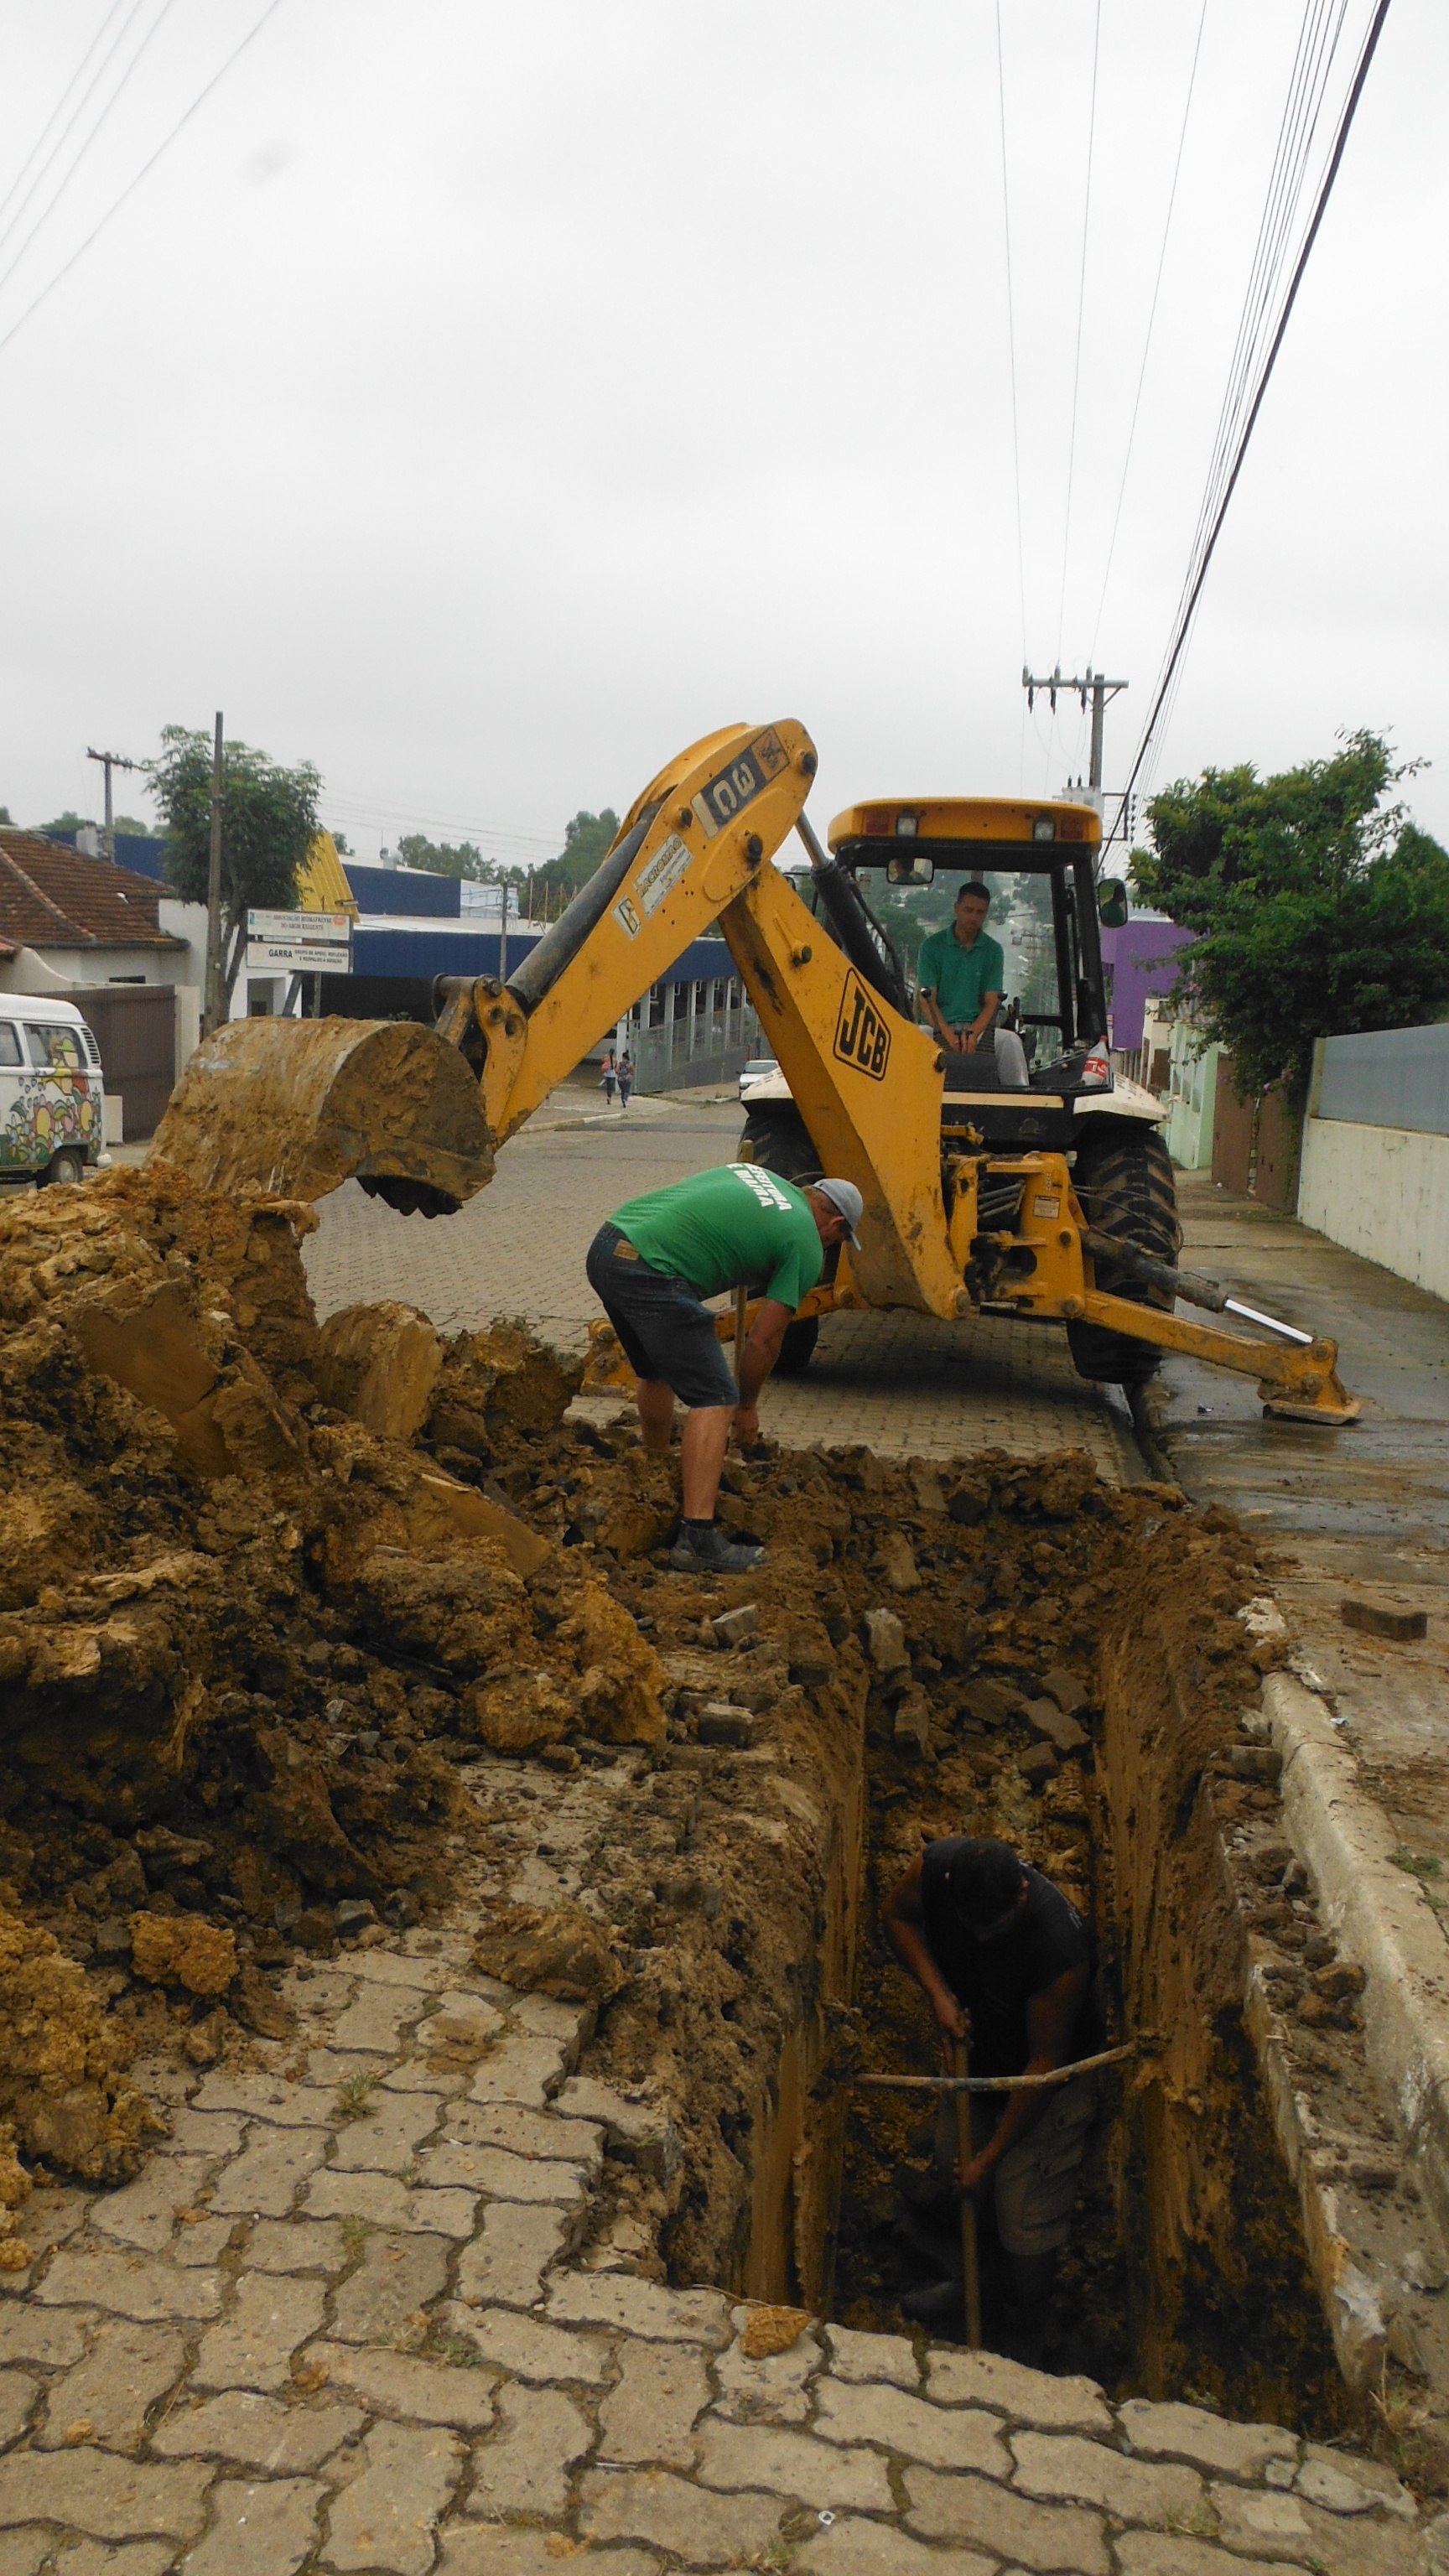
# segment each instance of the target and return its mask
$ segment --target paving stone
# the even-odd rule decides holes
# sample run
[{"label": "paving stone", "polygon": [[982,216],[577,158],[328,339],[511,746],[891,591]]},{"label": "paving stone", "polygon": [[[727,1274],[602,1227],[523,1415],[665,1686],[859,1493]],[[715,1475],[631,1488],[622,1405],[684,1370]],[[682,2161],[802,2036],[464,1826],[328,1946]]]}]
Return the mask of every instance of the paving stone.
[{"label": "paving stone", "polygon": [[373,2235],[367,2239],[359,2267],[335,2292],[333,2306],[335,2335],[352,2343],[391,2343],[410,2320],[441,2296],[446,2288],[450,2245],[439,2237]]},{"label": "paving stone", "polygon": [[159,2253],[169,2245],[181,2209],[196,2206],[197,2198],[215,2167],[212,2160],[198,2156],[173,2155],[152,2160],[140,2178],[114,2193],[98,2196],[90,2216],[93,2225],[103,2234],[140,2250]]},{"label": "paving stone", "polygon": [[170,2259],[184,2266],[216,2267],[229,2245],[236,2223],[229,2215],[216,2218],[184,2219],[178,2225],[170,2245]]},{"label": "paving stone", "polygon": [[335,2112],[335,2095],[329,2090],[299,2085],[262,2073],[236,2074],[218,2069],[206,2077],[191,2106],[198,2111],[220,2111],[263,2120],[275,2126],[325,2127]]},{"label": "paving stone", "polygon": [[[0,2576],[36,2576],[52,2547],[53,2534],[31,2530],[9,2532],[0,2546]],[[170,2553],[162,2553],[162,2564]]]},{"label": "paving stone", "polygon": [[530,2306],[541,2296],[544,2273],[566,2248],[570,2230],[569,2213],[550,2204],[523,2204],[497,2200],[486,2207],[480,2232],[464,2249],[459,2265],[458,2292],[465,2301]]},{"label": "paving stone", "polygon": [[1158,2525],[1187,2519],[1204,2503],[1204,2485],[1196,2470],[1174,2464],[1141,2462],[1096,2442],[1075,2436],[1019,2431],[1011,2435],[1011,2448],[1017,2463],[1015,2485],[1027,2494],[1099,2506],[1124,2521]]},{"label": "paving stone", "polygon": [[936,2549],[908,2538],[894,2525],[848,2517],[839,2517],[830,2529],[818,2533],[790,2560],[791,2576],[843,2576],[992,2576],[999,2561],[970,2550]]},{"label": "paving stone", "polygon": [[365,2114],[343,2127],[337,2137],[332,2161],[334,2170],[365,2170],[395,2173],[410,2165],[419,2142],[437,2126],[441,2109],[436,2095],[398,2093],[374,2095]]},{"label": "paving stone", "polygon": [[0,2458],[0,2529],[45,2520],[100,2539],[121,2540],[159,2534],[182,2540],[193,2538],[203,2525],[205,2492],[214,2472],[206,2462],[159,2466],[120,2458],[106,2451],[82,2446],[60,2452],[26,2450]]},{"label": "paving stone", "polygon": [[449,2323],[475,2344],[483,2359],[514,2376],[532,2383],[575,2382],[598,2386],[607,2371],[607,2348],[601,2340],[571,2333],[560,2326],[501,2307],[474,2309],[460,2303],[449,2311]]},{"label": "paving stone", "polygon": [[1298,2492],[1310,2501],[1332,2511],[1354,2514],[1377,2507],[1413,2521],[1417,2512],[1412,2496],[1391,2470],[1377,2462],[1311,2443],[1296,2482]]},{"label": "paving stone", "polygon": [[[441,2576],[562,2576],[557,2536],[539,2531],[453,2523],[442,2534]],[[662,2562],[651,2552],[624,2547],[595,2560],[601,2576],[661,2576]]]},{"label": "paving stone", "polygon": [[397,1951],[377,1949],[349,1953],[345,1973],[361,1984],[414,1990],[425,1995],[452,1981],[452,1970],[448,1957],[441,1952],[434,1956],[416,1956]]},{"label": "paving stone", "polygon": [[[69,2537],[61,2545],[61,2555],[52,2563],[58,2576],[162,2576],[175,2565],[175,2543],[143,2541],[113,2544]],[[17,2576],[7,2557],[1,2562],[4,2576]],[[27,2557],[22,2563],[27,2567],[36,2563]],[[30,2534],[15,2536],[29,2541]]]},{"label": "paving stone", "polygon": [[1000,2419],[979,2410],[939,2408],[893,2387],[843,2385],[828,2379],[821,2385],[815,2430],[828,2441],[873,2443],[940,2469],[970,2469],[1004,2479],[1011,2474],[1011,2461],[1001,2437]]},{"label": "paving stone", "polygon": [[324,2161],[332,2136],[327,2130],[293,2128],[268,2130],[257,2129],[244,2153],[219,2176],[210,2203],[217,2212],[281,2218],[289,2212],[299,2189]]},{"label": "paving stone", "polygon": [[290,2377],[290,2356],[297,2346],[313,2337],[321,2324],[325,2292],[319,2281],[281,2276],[243,2275],[238,2285],[234,2309],[227,2321],[213,2326],[201,2340],[195,2374],[198,2388],[246,2387],[266,2391],[286,2385]]},{"label": "paving stone", "polygon": [[86,2349],[87,2328],[96,2321],[85,2311],[47,2313],[23,2302],[0,2308],[0,2365],[27,2362],[47,2367],[63,2367],[79,2361]]},{"label": "paving stone", "polygon": [[90,2425],[89,2439],[108,2449],[131,2450],[139,2443],[147,2413],[177,2378],[185,2358],[185,2338],[173,2327],[110,2323],[85,2358],[50,2384],[44,2421],[34,2437],[40,2448],[66,2447],[69,2429],[80,2421]]},{"label": "paving stone", "polygon": [[[592,2472],[584,2481],[580,2529],[586,2542],[642,2541],[678,2555],[689,2568],[704,2569],[750,2563],[777,2536],[782,2507],[776,2498],[743,2494],[721,2497],[662,2470],[619,2472]],[[612,2561],[602,2562],[612,2576]]]},{"label": "paving stone", "polygon": [[12,2370],[0,2370],[0,2448],[6,2448],[19,2437],[29,2417],[37,2392],[37,2382],[24,2373]]},{"label": "paving stone", "polygon": [[398,2052],[403,2028],[412,2026],[420,2016],[426,1997],[418,1989],[375,1986],[364,1989],[332,2025],[331,2040],[335,2048],[391,2056]]},{"label": "paving stone", "polygon": [[306,2063],[307,2080],[310,2085],[331,2090],[335,2099],[337,2088],[360,2076],[366,2076],[374,2086],[383,2081],[374,2052],[340,2051],[322,2045],[308,2049]]},{"label": "paving stone", "polygon": [[594,2079],[574,2076],[561,2088],[557,2098],[561,2112],[601,2123],[609,2150],[666,2181],[676,2171],[681,2151],[677,2133],[667,2111],[656,2102],[634,2102],[617,2090]]},{"label": "paving stone", "polygon": [[593,2429],[574,2401],[559,2390],[509,2386],[498,2392],[496,2429],[490,2438],[476,2446],[473,2456],[473,2481],[466,2504],[470,2515],[496,2519],[508,2514],[559,2518],[568,2510],[571,2465],[586,2455],[594,2440]]},{"label": "paving stone", "polygon": [[710,2387],[703,2356],[696,2348],[630,2341],[619,2347],[620,2378],[600,2408],[601,2455],[625,2463],[653,2463],[685,2470],[692,2465],[696,2448],[693,2425],[710,2401]]},{"label": "paving stone", "polygon": [[582,2165],[536,2160],[497,2148],[444,2142],[421,2150],[416,2165],[418,2184],[424,2187],[456,2187],[515,2202],[549,2202],[573,2205],[584,2199],[588,2181]]},{"label": "paving stone", "polygon": [[1194,2538],[1138,2531],[1119,2534],[1114,2545],[1121,2576],[1282,2576],[1282,2561],[1250,2560]]},{"label": "paving stone", "polygon": [[1118,2407],[1118,2419],[1134,2450],[1152,2458],[1172,2457],[1242,2479],[1259,2479],[1269,2459],[1297,2459],[1299,2444],[1294,2434],[1273,2425],[1234,2423],[1191,2405],[1131,2400]]},{"label": "paving stone", "polygon": [[389,2576],[428,2576],[434,2565],[436,2527],[459,2476],[460,2454],[456,2436],[441,2429],[377,2423],[362,2444],[363,2469],[333,2502],[323,2561],[337,2570],[386,2570]]},{"label": "paving stone", "polygon": [[311,2472],[362,2428],[364,2417],[358,2407],[336,2402],[286,2405],[273,2398],[237,2389],[202,2402],[172,2409],[152,2435],[152,2448],[163,2458],[215,2456],[286,2477]]},{"label": "paving stone", "polygon": [[324,2168],[315,2175],[304,2200],[305,2214],[316,2217],[353,2217],[378,2227],[397,2228],[459,2239],[471,2236],[477,2203],[474,2195],[456,2190],[413,2190],[391,2175]]},{"label": "paving stone", "polygon": [[596,2175],[602,2163],[602,2133],[597,2125],[509,2104],[485,2105],[460,2104],[448,2115],[446,2141],[479,2146],[496,2146],[523,2157],[562,2160],[581,2166],[589,2176]]},{"label": "paving stone", "polygon": [[565,2049],[557,2042],[526,2036],[506,2039],[495,2047],[479,2068],[469,2089],[469,2099],[478,2104],[512,2103],[522,2107],[542,2109],[548,2097],[548,2091],[565,2073]]},{"label": "paving stone", "polygon": [[96,2248],[58,2253],[32,2295],[46,2305],[86,2305],[145,2323],[174,2319],[204,2321],[216,2316],[221,2306],[221,2287],[217,2276],[208,2270],[189,2269],[131,2252]]},{"label": "paving stone", "polygon": [[1321,2576],[1425,2576],[1428,2550],[1419,2535],[1407,2530],[1397,2517],[1345,2516],[1319,2508],[1294,2494],[1266,2492],[1219,2484],[1211,2489],[1211,2501],[1219,2516],[1219,2536],[1224,2544],[1238,2553],[1318,2565]]},{"label": "paving stone", "polygon": [[829,2323],[824,2329],[832,2376],[853,2383],[892,2383],[914,2393],[920,2387],[920,2365],[913,2347],[905,2337],[861,2332]]},{"label": "paving stone", "polygon": [[[512,2017],[516,2027],[528,2033],[560,2042],[575,2062],[578,2050],[592,2037],[598,2011],[594,2005],[570,2002],[537,1993],[523,1993],[517,1997],[512,2007]],[[456,2009],[461,1999],[444,1995],[441,2007],[446,2011]]]},{"label": "paving stone", "polygon": [[739,2426],[711,2418],[701,2426],[697,2475],[702,2484],[727,2489],[756,2488],[794,2498],[816,2509],[851,2507],[889,2512],[895,2507],[886,2462],[872,2451],[843,2449],[801,2433],[770,2427]]},{"label": "paving stone", "polygon": [[316,2539],[318,2512],[325,2490],[310,2478],[280,2478],[260,2482],[220,2479],[211,2495],[212,2525],[203,2539],[182,2561],[182,2576],[264,2576],[293,2576],[310,2555]]},{"label": "paving stone", "polygon": [[737,2336],[717,2361],[716,2370],[721,2396],[716,2413],[734,2422],[805,2423],[810,2409],[809,2382],[822,2366],[823,2356],[816,2330],[803,2328],[793,2345],[784,2351],[752,2360],[742,2350],[741,2332],[752,2310],[742,2305],[732,2312]]},{"label": "paving stone", "polygon": [[255,2226],[246,2242],[246,2262],[248,2269],[285,2273],[321,2272],[334,2273],[343,2270],[348,2252],[339,2221],[279,2221],[263,2219]]},{"label": "paving stone", "polygon": [[932,2348],[927,2361],[927,2392],[935,2403],[977,2403],[1033,2425],[1055,2429],[1112,2432],[1114,2424],[1099,2385],[1083,2377],[1054,2377],[988,2351],[946,2351]]},{"label": "paving stone", "polygon": [[722,2294],[707,2290],[675,2291],[631,2277],[587,2276],[575,2273],[555,2285],[549,2297],[549,2314],[568,2324],[605,2324],[648,2339],[693,2341],[719,2348],[730,2338],[729,2308]]},{"label": "paving stone", "polygon": [[453,2100],[467,2092],[469,2071],[405,2052],[392,2067],[378,2077],[381,2091],[395,2090],[411,2093],[428,2092],[440,2103]]},{"label": "paving stone", "polygon": [[245,2121],[234,2114],[202,2111],[185,2105],[172,2112],[170,2137],[155,2144],[152,2152],[159,2156],[198,2154],[215,2161],[221,2161],[240,2150],[245,2134]]},{"label": "paving stone", "polygon": [[1101,2517],[1078,2507],[1036,2503],[996,2483],[963,2473],[944,2473],[912,2465],[904,2475],[911,2527],[929,2539],[963,2542],[1041,2576],[1111,2576]]},{"label": "paving stone", "polygon": [[494,2376],[484,2368],[440,2364],[396,2352],[320,2342],[307,2348],[305,2362],[326,2368],[330,2386],[350,2389],[371,2409],[434,2425],[448,2425],[467,2431],[486,2430],[494,2421]]}]

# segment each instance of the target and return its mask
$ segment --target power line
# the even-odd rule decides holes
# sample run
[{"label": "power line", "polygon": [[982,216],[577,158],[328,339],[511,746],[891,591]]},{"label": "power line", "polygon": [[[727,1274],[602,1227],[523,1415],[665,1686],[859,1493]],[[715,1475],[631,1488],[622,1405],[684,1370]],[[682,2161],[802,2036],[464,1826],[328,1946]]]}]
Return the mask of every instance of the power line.
[{"label": "power line", "polygon": [[[28,249],[46,223],[81,166],[92,144],[117,103],[173,4],[173,0],[162,0],[161,7],[88,132],[84,137],[74,158],[55,189],[49,200],[24,236],[6,268],[0,272],[0,290],[7,284],[21,263]],[[7,238],[34,189],[32,188],[10,224],[0,235],[0,242]],[[46,174],[57,155],[53,154],[37,177],[36,186]],[[127,32],[137,13],[135,9],[122,32],[122,37]],[[141,6],[141,0],[137,0],[137,7]]]},{"label": "power line", "polygon": [[70,274],[214,92],[282,4],[282,0],[267,0],[267,5],[245,35],[167,133],[160,144],[112,202],[86,237],[0,338],[0,353],[6,349],[64,279]]},{"label": "power line", "polygon": [[0,202],[0,219],[6,214],[18,190],[23,187],[38,156],[42,151],[58,118],[62,115],[77,84],[83,76],[93,54],[103,38],[111,22],[125,4],[125,0],[111,0],[95,32],[85,47],[80,60]]},{"label": "power line", "polygon": [[1158,259],[1123,464],[1089,658],[1094,659],[1110,582],[1144,389],[1197,76],[1209,0],[1202,0]]},{"label": "power line", "polygon": [[1057,654],[1059,663],[1062,646],[1069,561],[1076,439],[1091,206],[1101,22],[1101,0],[1096,0],[1082,229],[1078,303],[1063,540]]},{"label": "power line", "polygon": [[1350,132],[1390,6],[1390,0],[1377,0],[1335,135],[1332,150],[1259,379],[1190,589],[1178,618],[1165,667],[1123,795],[1116,827],[1121,823],[1153,737],[1186,644],[1191,624],[1299,291],[1340,168]]}]

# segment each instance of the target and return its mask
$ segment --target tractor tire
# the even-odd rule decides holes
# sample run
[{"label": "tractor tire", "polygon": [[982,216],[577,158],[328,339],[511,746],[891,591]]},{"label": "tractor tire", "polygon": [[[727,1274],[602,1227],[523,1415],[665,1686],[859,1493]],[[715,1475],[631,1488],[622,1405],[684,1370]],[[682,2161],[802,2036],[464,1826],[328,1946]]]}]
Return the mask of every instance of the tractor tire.
[{"label": "tractor tire", "polygon": [[786,1325],[774,1374],[781,1377],[798,1377],[804,1375],[814,1354],[819,1335],[819,1324],[816,1318],[810,1317]]},{"label": "tractor tire", "polygon": [[788,1107],[751,1110],[746,1119],[739,1148],[739,1160],[757,1163],[761,1167],[801,1186],[821,1178],[823,1167],[804,1122],[797,1111]]},{"label": "tractor tire", "polygon": [[[1078,1146],[1073,1184],[1090,1226],[1134,1244],[1161,1261],[1175,1265],[1181,1242],[1172,1165],[1159,1130],[1110,1116]],[[1077,1373],[1087,1379],[1116,1383],[1128,1388],[1145,1384],[1156,1374],[1162,1355],[1155,1346],[1086,1322],[1068,1322],[1068,1343]],[[1095,1271],[1097,1287],[1104,1293],[1171,1312],[1171,1294],[1124,1277],[1104,1262]]]}]

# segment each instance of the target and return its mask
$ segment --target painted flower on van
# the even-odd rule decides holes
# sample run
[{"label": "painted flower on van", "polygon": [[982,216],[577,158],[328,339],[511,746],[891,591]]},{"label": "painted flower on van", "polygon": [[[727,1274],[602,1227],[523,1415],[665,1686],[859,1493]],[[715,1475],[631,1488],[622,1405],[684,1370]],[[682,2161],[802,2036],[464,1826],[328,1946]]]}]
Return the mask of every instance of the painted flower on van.
[{"label": "painted flower on van", "polygon": [[89,1145],[98,1134],[99,1100],[87,1076],[60,1067],[50,1074],[24,1073],[19,1076],[16,1091],[0,1133],[0,1168],[23,1172],[41,1168],[62,1145]]}]

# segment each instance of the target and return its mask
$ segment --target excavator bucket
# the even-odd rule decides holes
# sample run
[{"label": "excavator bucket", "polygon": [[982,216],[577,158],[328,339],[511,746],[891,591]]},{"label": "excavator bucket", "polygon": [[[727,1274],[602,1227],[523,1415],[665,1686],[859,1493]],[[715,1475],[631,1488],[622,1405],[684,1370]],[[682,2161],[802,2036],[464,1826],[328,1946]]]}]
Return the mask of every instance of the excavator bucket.
[{"label": "excavator bucket", "polygon": [[200,1188],[225,1192],[251,1187],[308,1202],[323,1197],[351,1176],[404,1213],[448,1214],[492,1179],[495,1153],[476,1076],[458,1049],[427,1028],[411,1023],[256,1018],[231,1022],[205,1041],[186,1066],[155,1137],[150,1159],[180,1169]]}]

